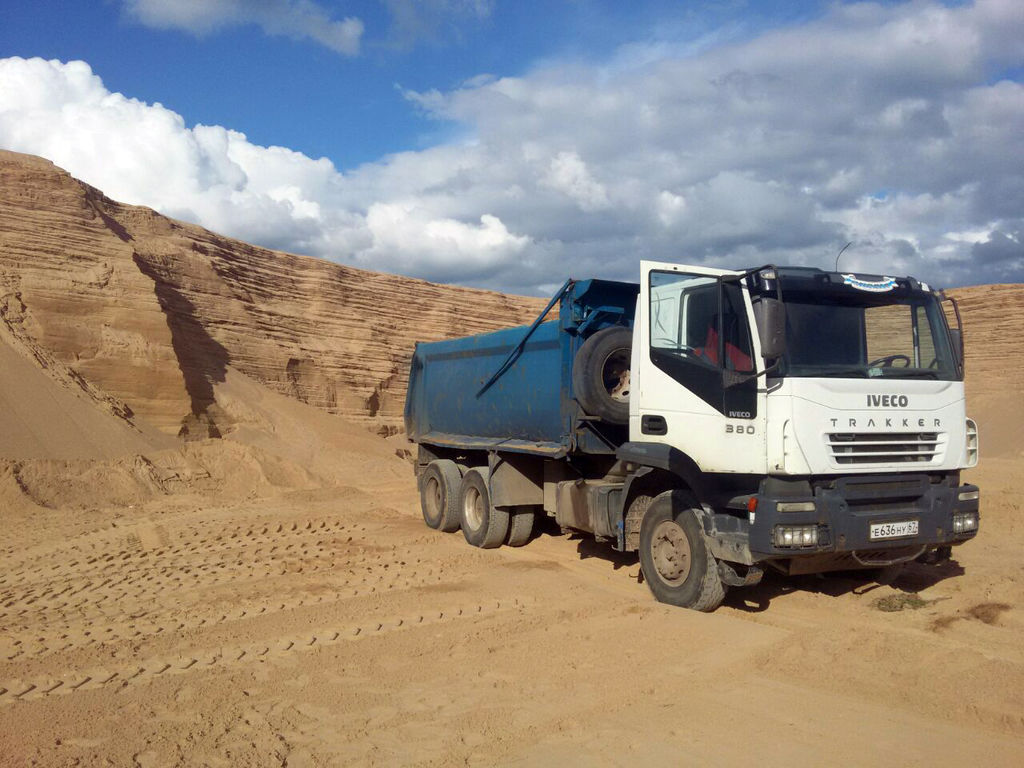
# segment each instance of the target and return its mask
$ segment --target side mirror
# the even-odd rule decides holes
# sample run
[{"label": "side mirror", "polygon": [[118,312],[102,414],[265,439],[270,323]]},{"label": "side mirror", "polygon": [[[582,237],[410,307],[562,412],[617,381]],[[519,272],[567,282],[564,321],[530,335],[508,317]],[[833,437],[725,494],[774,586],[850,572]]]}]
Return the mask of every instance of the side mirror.
[{"label": "side mirror", "polygon": [[962,367],[964,362],[964,343],[961,329],[957,328],[958,329],[951,329],[950,332],[954,353],[959,367]]},{"label": "side mirror", "polygon": [[777,299],[769,298],[762,298],[754,305],[755,319],[757,323],[762,357],[766,360],[778,359],[784,355],[786,350],[785,328],[786,324],[785,305]]}]

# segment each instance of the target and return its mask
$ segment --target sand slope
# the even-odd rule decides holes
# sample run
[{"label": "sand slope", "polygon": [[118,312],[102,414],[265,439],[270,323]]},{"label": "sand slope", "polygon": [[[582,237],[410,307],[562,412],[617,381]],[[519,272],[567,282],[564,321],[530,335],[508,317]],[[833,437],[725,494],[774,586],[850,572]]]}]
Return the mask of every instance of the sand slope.
[{"label": "sand slope", "polygon": [[174,445],[173,440],[142,423],[136,423],[131,408],[103,393],[56,360],[25,348],[0,323],[0,434],[0,458],[17,459],[106,459]]}]

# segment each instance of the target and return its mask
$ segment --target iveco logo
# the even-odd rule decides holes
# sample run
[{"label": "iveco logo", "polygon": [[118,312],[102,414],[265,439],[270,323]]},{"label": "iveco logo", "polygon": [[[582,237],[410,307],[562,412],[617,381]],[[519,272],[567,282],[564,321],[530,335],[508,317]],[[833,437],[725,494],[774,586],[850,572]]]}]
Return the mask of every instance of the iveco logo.
[{"label": "iveco logo", "polygon": [[877,395],[867,394],[867,407],[883,407],[904,408],[908,407],[909,401],[907,395]]}]

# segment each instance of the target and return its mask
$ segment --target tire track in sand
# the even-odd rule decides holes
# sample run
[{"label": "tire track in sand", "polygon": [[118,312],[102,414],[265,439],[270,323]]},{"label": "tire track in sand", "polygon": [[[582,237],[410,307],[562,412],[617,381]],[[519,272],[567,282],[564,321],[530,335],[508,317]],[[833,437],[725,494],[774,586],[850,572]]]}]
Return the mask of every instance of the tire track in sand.
[{"label": "tire track in sand", "polygon": [[271,662],[282,657],[348,642],[360,642],[377,638],[396,632],[414,630],[421,627],[448,623],[507,612],[525,610],[530,602],[520,597],[502,600],[482,601],[440,610],[415,612],[396,617],[376,618],[346,626],[328,627],[310,632],[276,638],[272,641],[207,649],[191,649],[172,658],[157,657],[128,662],[115,666],[68,670],[57,675],[24,679],[0,679],[0,707],[54,696],[68,695],[83,690],[109,689],[115,690],[152,681],[162,677],[194,673],[215,668],[228,668],[255,662]]}]

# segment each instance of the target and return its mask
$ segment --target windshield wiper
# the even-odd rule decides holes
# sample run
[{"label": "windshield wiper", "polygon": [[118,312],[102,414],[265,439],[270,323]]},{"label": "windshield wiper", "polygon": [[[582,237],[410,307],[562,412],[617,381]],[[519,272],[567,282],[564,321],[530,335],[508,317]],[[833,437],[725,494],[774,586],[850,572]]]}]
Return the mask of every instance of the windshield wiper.
[{"label": "windshield wiper", "polygon": [[[881,377],[888,378],[922,378],[929,377],[934,379],[938,378],[937,372],[932,370],[918,369],[894,368],[883,368]],[[891,370],[892,374],[884,373]]]},{"label": "windshield wiper", "polygon": [[815,371],[812,375],[816,377],[850,377],[867,378],[868,374],[864,368],[853,368],[822,371]]}]

